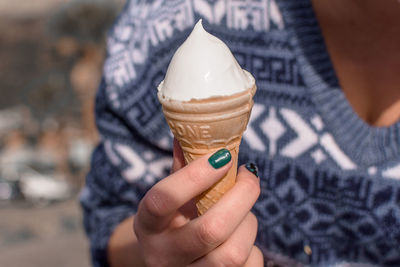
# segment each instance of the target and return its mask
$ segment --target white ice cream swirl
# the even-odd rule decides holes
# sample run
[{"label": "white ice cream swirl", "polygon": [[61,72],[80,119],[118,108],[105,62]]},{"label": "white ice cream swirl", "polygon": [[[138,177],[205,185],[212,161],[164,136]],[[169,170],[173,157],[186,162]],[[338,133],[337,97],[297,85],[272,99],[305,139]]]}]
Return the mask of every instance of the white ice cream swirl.
[{"label": "white ice cream swirl", "polygon": [[192,99],[203,99],[218,96],[223,96],[230,95],[241,92],[253,86],[254,80],[251,74],[241,68],[229,49],[226,44],[216,37],[205,31],[200,20],[195,26],[192,32],[183,44],[178,48],[173,57],[168,68],[164,81],[159,85],[158,90],[165,98],[182,101],[188,101]]}]

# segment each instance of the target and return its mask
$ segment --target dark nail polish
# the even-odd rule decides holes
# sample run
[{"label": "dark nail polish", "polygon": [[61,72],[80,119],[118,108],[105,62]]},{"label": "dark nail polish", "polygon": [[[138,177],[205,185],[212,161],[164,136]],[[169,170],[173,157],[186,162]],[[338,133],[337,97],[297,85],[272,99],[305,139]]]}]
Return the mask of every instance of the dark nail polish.
[{"label": "dark nail polish", "polygon": [[253,173],[256,177],[259,177],[258,173],[258,169],[256,165],[253,163],[247,163],[245,166],[247,170],[248,170]]},{"label": "dark nail polish", "polygon": [[231,155],[228,149],[220,149],[211,156],[208,160],[210,164],[211,164],[213,168],[217,169],[222,167],[231,161]]}]

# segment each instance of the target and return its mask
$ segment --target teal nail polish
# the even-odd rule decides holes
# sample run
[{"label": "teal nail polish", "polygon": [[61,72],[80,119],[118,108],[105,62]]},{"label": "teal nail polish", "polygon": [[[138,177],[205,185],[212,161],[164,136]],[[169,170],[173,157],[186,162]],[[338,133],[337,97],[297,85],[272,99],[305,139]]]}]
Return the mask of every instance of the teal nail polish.
[{"label": "teal nail polish", "polygon": [[256,165],[253,163],[247,163],[245,166],[247,170],[248,170],[253,173],[256,177],[259,177],[258,173],[258,169]]},{"label": "teal nail polish", "polygon": [[210,164],[211,164],[213,168],[217,169],[222,167],[231,161],[231,155],[228,149],[220,149],[211,156],[210,157],[208,160]]}]

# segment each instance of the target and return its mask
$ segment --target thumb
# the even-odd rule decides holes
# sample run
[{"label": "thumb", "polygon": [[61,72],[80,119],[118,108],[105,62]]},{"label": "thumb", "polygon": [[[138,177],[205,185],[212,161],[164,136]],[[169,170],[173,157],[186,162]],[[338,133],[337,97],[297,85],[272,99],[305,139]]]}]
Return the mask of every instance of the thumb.
[{"label": "thumb", "polygon": [[182,168],[186,165],[185,162],[183,152],[180,145],[178,140],[175,138],[174,137],[173,144],[173,156],[172,173],[173,173]]}]

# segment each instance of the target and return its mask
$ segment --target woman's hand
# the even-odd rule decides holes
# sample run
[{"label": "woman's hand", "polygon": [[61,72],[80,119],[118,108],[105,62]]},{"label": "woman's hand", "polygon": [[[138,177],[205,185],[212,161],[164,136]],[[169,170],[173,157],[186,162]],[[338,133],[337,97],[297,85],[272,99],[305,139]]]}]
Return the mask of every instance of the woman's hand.
[{"label": "woman's hand", "polygon": [[195,207],[192,199],[210,187],[222,177],[228,171],[232,164],[231,160],[216,170],[208,161],[209,155],[200,158],[180,169],[184,165],[182,154],[179,146],[175,144],[174,149],[174,173],[154,185],[147,193],[140,203],[139,208],[134,220],[134,231],[137,237],[141,254],[147,267],[182,266],[256,266],[263,266],[263,260],[261,252],[254,246],[257,230],[257,219],[250,211],[260,193],[259,181],[257,177],[242,166],[239,170],[235,186],[229,191],[210,209],[202,216],[196,218]]}]

